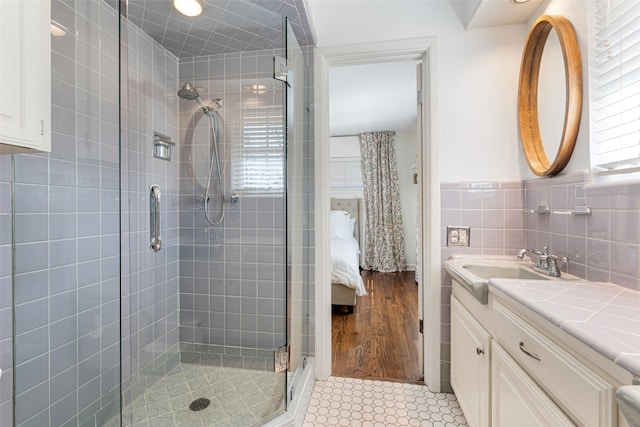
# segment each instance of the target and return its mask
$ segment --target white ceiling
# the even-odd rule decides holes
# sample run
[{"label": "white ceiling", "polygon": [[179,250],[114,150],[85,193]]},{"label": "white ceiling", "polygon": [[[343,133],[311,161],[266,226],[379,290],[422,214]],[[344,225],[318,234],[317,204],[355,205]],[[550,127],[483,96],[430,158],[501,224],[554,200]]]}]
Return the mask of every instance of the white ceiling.
[{"label": "white ceiling", "polygon": [[417,116],[416,71],[417,61],[400,62],[336,67],[330,68],[330,135],[334,136],[345,135],[353,135],[361,132],[386,130],[401,131],[409,129],[415,125]]},{"label": "white ceiling", "polygon": [[526,23],[536,11],[539,6],[543,3],[543,0],[528,0],[524,2],[516,3],[510,0],[450,0],[456,10],[460,19],[467,29],[515,24],[520,23]]}]

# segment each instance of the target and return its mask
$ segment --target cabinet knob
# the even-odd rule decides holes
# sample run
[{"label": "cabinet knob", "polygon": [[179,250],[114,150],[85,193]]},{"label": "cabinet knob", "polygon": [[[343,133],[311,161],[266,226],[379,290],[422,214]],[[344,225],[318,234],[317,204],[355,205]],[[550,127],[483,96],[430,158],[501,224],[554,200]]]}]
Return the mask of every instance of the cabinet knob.
[{"label": "cabinet knob", "polygon": [[484,350],[480,347],[477,347],[476,350],[477,355],[480,355],[484,354]]}]

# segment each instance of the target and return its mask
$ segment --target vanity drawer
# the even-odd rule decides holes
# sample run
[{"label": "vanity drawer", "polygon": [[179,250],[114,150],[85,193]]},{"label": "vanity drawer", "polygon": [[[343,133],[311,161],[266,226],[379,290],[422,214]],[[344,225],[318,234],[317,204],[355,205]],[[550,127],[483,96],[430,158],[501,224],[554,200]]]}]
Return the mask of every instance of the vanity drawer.
[{"label": "vanity drawer", "polygon": [[544,336],[524,320],[498,301],[494,300],[494,337],[547,393],[581,425],[602,427],[618,425],[615,409],[615,389],[608,383],[556,344]]}]

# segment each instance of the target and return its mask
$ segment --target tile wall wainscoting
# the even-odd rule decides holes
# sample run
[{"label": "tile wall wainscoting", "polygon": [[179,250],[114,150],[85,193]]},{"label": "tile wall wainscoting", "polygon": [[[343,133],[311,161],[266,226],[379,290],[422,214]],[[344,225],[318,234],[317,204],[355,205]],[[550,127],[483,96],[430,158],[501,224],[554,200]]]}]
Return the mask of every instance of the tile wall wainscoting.
[{"label": "tile wall wainscoting", "polygon": [[[622,183],[592,183],[590,172],[577,171],[550,178],[540,178],[522,181],[462,182],[441,183],[441,258],[442,264],[451,254],[514,255],[521,248],[541,249],[546,246],[551,252],[569,259],[568,264],[561,266],[562,270],[591,281],[611,282],[635,290],[640,290],[639,250],[640,244],[639,220],[640,216],[640,182]],[[451,279],[442,268],[441,320],[442,324],[441,347],[442,354],[441,369],[443,391],[450,391],[450,315]],[[471,226],[470,248],[446,248],[446,225]],[[578,206],[591,207],[592,215],[572,215],[568,213]],[[539,215],[537,206],[549,206],[551,213]]]},{"label": "tile wall wainscoting", "polygon": [[[555,254],[568,257],[568,272],[574,275],[591,281],[610,282],[635,290],[640,290],[639,252],[640,240],[639,226],[640,206],[640,182],[616,183],[590,183],[589,173],[581,171],[552,178],[530,180],[525,183],[525,239],[526,247],[539,248],[546,246]],[[591,207],[592,215],[567,215],[575,206],[586,206]],[[549,205],[552,214],[546,215],[526,213],[527,210],[537,209],[538,205]]]},{"label": "tile wall wainscoting", "polygon": [[[520,181],[496,181],[492,182],[450,182],[441,184],[441,275],[442,279],[441,302],[441,391],[451,393],[450,376],[450,323],[452,283],[451,278],[444,269],[444,261],[452,254],[467,254],[498,255],[515,254],[524,244],[524,184]],[[463,248],[446,248],[446,229],[448,225],[464,225],[470,227],[470,246]]]}]

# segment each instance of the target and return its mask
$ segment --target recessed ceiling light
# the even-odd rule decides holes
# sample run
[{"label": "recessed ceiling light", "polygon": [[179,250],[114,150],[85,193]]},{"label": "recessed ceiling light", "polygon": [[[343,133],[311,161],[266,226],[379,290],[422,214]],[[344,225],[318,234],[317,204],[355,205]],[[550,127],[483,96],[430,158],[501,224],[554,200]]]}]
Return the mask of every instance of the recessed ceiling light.
[{"label": "recessed ceiling light", "polygon": [[50,29],[50,31],[53,36],[60,37],[64,36],[68,34],[68,30],[64,26],[53,20],[51,20]]},{"label": "recessed ceiling light", "polygon": [[204,5],[203,1],[199,0],[173,0],[173,4],[176,9],[181,13],[186,16],[193,17],[200,15],[203,11]]},{"label": "recessed ceiling light", "polygon": [[530,0],[511,0],[512,3],[517,4],[521,4],[526,3]]},{"label": "recessed ceiling light", "polygon": [[263,95],[267,92],[267,88],[265,85],[261,84],[255,84],[253,85],[245,85],[244,84],[243,89],[259,95]]}]

